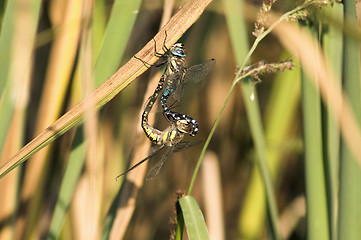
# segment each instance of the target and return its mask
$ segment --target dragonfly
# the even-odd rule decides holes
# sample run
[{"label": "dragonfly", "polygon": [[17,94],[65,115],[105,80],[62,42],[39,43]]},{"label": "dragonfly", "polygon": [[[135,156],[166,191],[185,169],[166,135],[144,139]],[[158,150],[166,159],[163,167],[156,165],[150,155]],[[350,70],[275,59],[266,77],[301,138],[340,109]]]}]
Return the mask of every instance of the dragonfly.
[{"label": "dragonfly", "polygon": [[136,58],[143,62],[144,65],[149,66],[154,66],[158,67],[164,64],[166,64],[165,70],[158,84],[157,88],[161,85],[163,92],[161,98],[161,104],[165,117],[171,122],[183,119],[193,124],[193,130],[188,133],[191,136],[195,136],[198,132],[198,124],[196,120],[185,114],[180,114],[180,113],[171,111],[167,104],[167,99],[172,95],[173,99],[179,100],[183,94],[185,86],[190,82],[199,82],[206,76],[207,76],[216,63],[215,59],[211,59],[201,64],[189,67],[186,67],[186,52],[183,43],[175,43],[169,50],[163,43],[165,54],[161,54],[157,52],[155,43],[155,55],[166,59],[157,64],[153,65],[148,63],[137,57]]},{"label": "dragonfly", "polygon": [[[163,43],[163,47],[167,53],[163,55],[157,52],[155,46],[155,54],[160,57],[167,56],[166,60],[154,66],[159,66],[166,64],[165,70],[153,94],[149,99],[143,112],[141,125],[147,137],[151,140],[153,145],[148,156],[117,177],[117,179],[140,165],[146,161],[151,160],[150,165],[153,165],[148,172],[147,179],[148,180],[157,175],[164,163],[173,152],[181,151],[200,143],[200,141],[192,141],[190,142],[182,141],[185,135],[195,136],[198,131],[198,124],[196,120],[187,115],[171,111],[166,102],[169,96],[173,94],[179,98],[183,93],[184,87],[190,80],[197,82],[201,81],[210,71],[216,62],[213,58],[205,63],[197,65],[187,68],[185,58],[186,54],[183,43],[176,43],[168,50]],[[164,114],[171,124],[166,130],[161,131],[153,127],[148,124],[148,116],[156,101],[161,94],[161,103]],[[159,160],[155,160],[154,155],[165,148],[165,152]],[[152,65],[135,56],[138,59],[144,63],[147,67]],[[174,93],[177,91],[179,94]]]},{"label": "dragonfly", "polygon": [[149,125],[148,120],[148,116],[156,101],[163,89],[165,78],[162,76],[152,96],[149,98],[145,108],[142,114],[142,120],[141,126],[147,137],[151,140],[153,144],[158,145],[166,145],[170,146],[179,143],[178,139],[181,137],[176,137],[182,135],[182,139],[184,134],[188,134],[191,132],[197,131],[198,127],[197,121],[190,117],[184,114],[181,116],[175,115],[172,120],[171,125],[167,130],[161,131]]}]

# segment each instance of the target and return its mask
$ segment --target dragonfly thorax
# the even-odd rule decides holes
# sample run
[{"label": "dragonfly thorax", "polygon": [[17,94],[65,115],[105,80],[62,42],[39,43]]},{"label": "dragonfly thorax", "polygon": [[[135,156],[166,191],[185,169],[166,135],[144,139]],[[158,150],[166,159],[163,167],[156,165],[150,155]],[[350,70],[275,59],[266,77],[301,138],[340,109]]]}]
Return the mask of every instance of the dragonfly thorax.
[{"label": "dragonfly thorax", "polygon": [[[168,79],[171,78],[175,78],[175,76],[171,76],[169,75],[176,74],[178,78],[183,78],[183,76],[185,73],[186,67],[186,63],[185,58],[182,58],[174,57],[172,54],[171,57],[169,60],[168,66],[166,70],[166,75],[171,77],[167,77]],[[180,74],[182,75],[179,75]]]},{"label": "dragonfly thorax", "polygon": [[171,125],[169,128],[163,131],[158,142],[155,143],[158,145],[162,145],[171,146],[175,145],[180,142],[181,142],[184,137],[184,133],[180,132],[174,125]]}]

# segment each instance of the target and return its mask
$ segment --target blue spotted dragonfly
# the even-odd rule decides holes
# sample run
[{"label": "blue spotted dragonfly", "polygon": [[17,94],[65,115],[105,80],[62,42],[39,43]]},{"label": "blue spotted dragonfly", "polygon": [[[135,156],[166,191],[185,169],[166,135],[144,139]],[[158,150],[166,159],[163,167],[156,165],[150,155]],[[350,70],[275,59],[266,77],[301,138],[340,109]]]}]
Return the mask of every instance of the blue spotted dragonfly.
[{"label": "blue spotted dragonfly", "polygon": [[[150,159],[150,169],[147,175],[148,180],[157,175],[164,163],[173,152],[181,151],[200,143],[200,141],[194,141],[190,142],[182,141],[185,135],[195,136],[198,132],[198,124],[196,120],[187,115],[171,111],[166,102],[169,97],[174,94],[174,98],[179,99],[183,94],[184,86],[191,81],[198,82],[202,80],[208,74],[215,64],[215,60],[211,59],[204,63],[187,68],[185,59],[186,53],[183,44],[177,43],[172,46],[169,50],[164,46],[167,53],[162,55],[155,51],[155,54],[160,57],[166,57],[166,60],[159,63],[154,66],[160,66],[166,64],[165,70],[152,96],[149,98],[142,116],[142,127],[147,137],[152,141],[153,145],[149,152],[149,156],[139,162],[117,177],[117,179],[146,161]],[[161,102],[164,114],[171,124],[166,130],[162,131],[154,128],[148,124],[148,115],[159,95],[162,95]],[[160,159],[153,158],[162,149],[166,150]],[[138,58],[147,66],[153,66]]]},{"label": "blue spotted dragonfly", "polygon": [[146,66],[154,66],[158,67],[164,64],[166,64],[165,70],[158,84],[157,88],[162,85],[163,92],[161,96],[161,105],[163,109],[163,112],[167,119],[171,122],[183,119],[193,123],[193,131],[188,132],[190,136],[195,136],[198,132],[198,124],[196,120],[185,114],[181,114],[170,110],[167,105],[167,100],[171,95],[174,99],[179,101],[184,91],[186,85],[191,82],[199,82],[206,76],[207,76],[216,63],[215,59],[211,59],[201,64],[189,67],[186,67],[186,52],[182,43],[176,43],[168,50],[163,43],[163,47],[166,52],[165,54],[160,54],[155,50],[155,55],[166,59],[157,64],[152,65],[136,57],[138,59],[143,62]]}]

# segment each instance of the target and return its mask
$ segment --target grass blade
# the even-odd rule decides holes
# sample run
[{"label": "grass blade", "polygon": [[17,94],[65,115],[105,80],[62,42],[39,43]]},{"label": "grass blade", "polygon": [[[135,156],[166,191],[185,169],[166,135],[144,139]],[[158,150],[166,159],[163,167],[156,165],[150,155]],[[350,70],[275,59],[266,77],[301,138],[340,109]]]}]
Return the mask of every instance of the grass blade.
[{"label": "grass blade", "polygon": [[[298,107],[300,96],[300,69],[294,69],[291,71],[287,71],[282,73],[278,73],[274,81],[270,98],[268,101],[265,117],[265,131],[268,148],[267,149],[267,156],[270,163],[270,169],[273,179],[277,180],[276,178],[281,170],[283,162],[284,155],[288,153],[288,149],[284,149],[285,142],[290,138],[289,133],[293,127],[298,113]],[[239,225],[241,236],[251,239],[260,239],[266,213],[265,194],[263,184],[257,168],[253,168],[249,186],[246,195],[239,220]]]},{"label": "grass blade", "polygon": [[[342,139],[341,144],[340,186],[339,227],[339,239],[359,239],[361,235],[361,230],[360,226],[361,218],[361,211],[360,207],[361,199],[361,189],[355,184],[361,182],[361,169],[357,164],[356,159],[350,150],[350,146],[346,141]],[[355,119],[360,126],[361,121],[360,94],[360,61],[359,50],[360,52],[359,42],[351,36],[345,35],[344,38],[344,53],[343,66],[344,88],[352,109],[354,113]],[[346,17],[356,20],[356,4],[354,1],[346,0],[344,2],[344,10]]]},{"label": "grass blade", "polygon": [[208,233],[204,218],[202,213],[195,199],[191,196],[186,196],[179,199],[179,203],[181,207],[187,232],[188,234],[188,238],[191,240],[204,240],[209,239]]},{"label": "grass blade", "polygon": [[[108,23],[102,45],[101,50],[96,62],[94,76],[95,74],[95,85],[96,87],[100,86],[103,82],[113,74],[119,66],[120,61],[122,57],[137,15],[141,2],[140,0],[132,1],[134,0],[129,0],[125,1],[121,0],[118,0],[114,2]],[[121,27],[118,25],[121,24]]]},{"label": "grass blade", "polygon": [[[303,76],[302,83],[302,103],[303,113],[304,135],[305,161],[306,187],[306,192],[307,196],[306,200],[307,204],[307,225],[308,229],[307,234],[307,239],[329,239],[329,226],[327,209],[328,206],[325,179],[325,169],[323,156],[321,107],[320,96],[318,86],[312,85],[310,78],[307,76]],[[312,76],[313,78],[317,78],[317,76]]]},{"label": "grass blade", "polygon": [[[338,207],[339,176],[340,156],[340,131],[335,114],[331,111],[325,109],[327,112],[327,132],[325,135],[324,139],[326,139],[324,143],[326,164],[326,168],[327,172],[326,177],[328,191],[329,209],[329,218],[331,239],[335,240],[338,239],[337,233],[338,215],[337,211]],[[322,36],[323,47],[325,55],[327,59],[327,64],[334,70],[338,88],[341,92],[342,78],[342,70],[343,38],[341,30],[336,27],[335,24],[331,24],[328,20],[321,22],[326,28]],[[335,2],[333,6],[327,6],[322,9],[322,15],[329,16],[341,22],[343,21],[343,4]],[[328,98],[332,98],[334,96],[328,96]]]},{"label": "grass blade", "polygon": [[[250,125],[250,129],[257,153],[258,160],[257,164],[260,170],[263,183],[265,187],[270,216],[271,230],[274,239],[279,239],[278,216],[274,191],[272,184],[272,179],[270,175],[266,154],[266,148],[261,119],[257,98],[251,102],[249,98],[254,90],[252,85],[245,81],[241,81],[241,86],[242,94],[247,113],[248,121]],[[244,20],[240,21],[234,21],[234,15],[236,14],[240,15],[242,12],[242,7],[237,6],[234,1],[227,1],[229,11],[227,15],[228,16],[228,23],[230,27],[230,33],[233,47],[235,50],[235,55],[239,66],[244,67],[244,63],[249,61],[249,57],[253,52],[261,38],[257,38],[251,49],[247,55],[246,54],[248,48],[248,44],[239,44],[242,42],[246,42],[247,32],[245,26]],[[233,13],[234,9],[240,9],[241,11],[237,13]]]},{"label": "grass blade", "polygon": [[63,220],[68,209],[69,203],[73,197],[73,193],[77,183],[82,170],[85,158],[84,159],[85,147],[85,142],[81,141],[83,132],[78,130],[74,140],[74,143],[77,147],[72,150],[69,160],[69,164],[67,166],[62,183],[60,188],[59,195],[57,202],[51,222],[47,239],[58,239],[61,229],[63,225]]}]

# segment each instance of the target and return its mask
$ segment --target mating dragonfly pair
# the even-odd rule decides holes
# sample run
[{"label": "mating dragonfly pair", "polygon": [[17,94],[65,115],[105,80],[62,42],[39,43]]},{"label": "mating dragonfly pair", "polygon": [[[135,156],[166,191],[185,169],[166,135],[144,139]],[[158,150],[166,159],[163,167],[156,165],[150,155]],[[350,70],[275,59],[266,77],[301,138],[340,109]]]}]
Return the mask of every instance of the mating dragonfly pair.
[{"label": "mating dragonfly pair", "polygon": [[[204,63],[186,68],[186,60],[185,62],[186,52],[182,43],[176,43],[169,50],[163,43],[164,54],[159,54],[155,47],[155,55],[165,59],[156,65],[152,65],[136,57],[148,67],[156,66],[157,67],[166,64],[165,70],[153,94],[148,100],[142,116],[142,121],[141,125],[146,135],[152,142],[152,146],[150,150],[149,156],[139,162],[117,177],[118,178],[122,176],[137,167],[141,164],[148,160],[150,161],[150,169],[147,174],[147,180],[157,175],[163,164],[173,152],[181,151],[196,144],[192,142],[183,141],[185,135],[195,136],[198,132],[198,124],[196,120],[187,115],[172,111],[167,104],[168,97],[172,96],[178,101],[183,94],[184,87],[191,81],[199,82],[209,73],[215,64],[215,60],[211,59]],[[166,129],[162,131],[153,127],[148,124],[148,116],[159,96],[161,96],[160,100],[164,116],[170,122],[170,126]],[[165,153],[158,159],[154,157],[158,152],[166,147]]]}]

